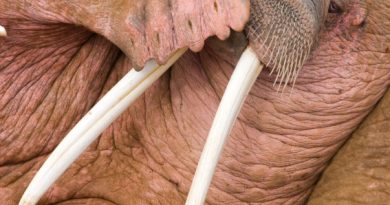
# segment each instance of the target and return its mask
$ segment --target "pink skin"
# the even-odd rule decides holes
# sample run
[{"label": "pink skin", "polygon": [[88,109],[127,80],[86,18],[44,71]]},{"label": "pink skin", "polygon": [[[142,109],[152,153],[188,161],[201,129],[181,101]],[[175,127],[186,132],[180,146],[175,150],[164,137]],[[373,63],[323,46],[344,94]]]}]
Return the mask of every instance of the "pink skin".
[{"label": "pink skin", "polygon": [[[318,47],[302,70],[293,91],[289,97],[291,87],[287,87],[284,94],[277,93],[273,86],[274,74],[270,78],[266,72],[261,75],[250,93],[222,156],[207,199],[209,204],[247,204],[251,203],[276,204],[301,204],[306,200],[319,176],[331,158],[381,97],[390,83],[389,23],[378,26],[378,22],[390,22],[390,4],[385,0],[367,0],[365,7],[354,1],[348,1],[347,11],[342,16],[329,16],[329,21],[321,35]],[[42,199],[41,203],[75,204],[79,203],[104,204],[183,204],[206,136],[227,82],[238,59],[246,44],[242,34],[234,33],[229,41],[224,42],[214,39],[207,41],[203,50],[199,53],[188,52],[151,88],[130,108],[102,134],[101,138],[86,151],[57,182]],[[78,27],[26,21],[22,16],[17,20],[0,16],[0,24],[7,28],[9,37],[0,41],[0,143],[0,197],[7,204],[17,204],[24,190],[47,156],[84,113],[122,76],[128,72],[131,62],[119,49],[107,40]],[[0,3],[0,8],[11,7]]]},{"label": "pink skin", "polygon": [[63,23],[80,25],[104,36],[120,48],[130,59],[133,66],[141,69],[148,59],[155,59],[160,63],[164,63],[171,54],[176,50],[183,47],[188,47],[194,51],[201,51],[206,38],[216,35],[221,39],[226,39],[230,33],[230,28],[236,31],[242,31],[249,18],[249,0],[233,0],[229,1],[217,0],[190,1],[186,0],[168,1],[150,0],[146,1],[132,0],[109,0],[92,3],[88,1],[76,2],[70,2],[66,0],[51,1],[45,0],[26,0],[20,1],[3,0],[0,5],[3,12],[0,16],[5,21],[9,21],[10,16],[20,19],[26,19],[49,23]]}]

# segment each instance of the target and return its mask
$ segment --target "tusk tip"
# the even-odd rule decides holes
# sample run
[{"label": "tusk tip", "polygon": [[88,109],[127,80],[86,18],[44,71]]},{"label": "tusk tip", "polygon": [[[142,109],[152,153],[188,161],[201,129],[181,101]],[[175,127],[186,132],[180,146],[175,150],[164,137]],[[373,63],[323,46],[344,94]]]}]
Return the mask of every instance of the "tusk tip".
[{"label": "tusk tip", "polygon": [[0,37],[6,37],[7,35],[6,29],[2,26],[0,24]]},{"label": "tusk tip", "polygon": [[39,199],[40,198],[34,197],[28,194],[26,196],[26,192],[22,197],[18,204],[19,205],[35,205]]},{"label": "tusk tip", "polygon": [[34,205],[36,204],[30,201],[28,201],[22,200],[24,201],[20,201],[18,205]]}]

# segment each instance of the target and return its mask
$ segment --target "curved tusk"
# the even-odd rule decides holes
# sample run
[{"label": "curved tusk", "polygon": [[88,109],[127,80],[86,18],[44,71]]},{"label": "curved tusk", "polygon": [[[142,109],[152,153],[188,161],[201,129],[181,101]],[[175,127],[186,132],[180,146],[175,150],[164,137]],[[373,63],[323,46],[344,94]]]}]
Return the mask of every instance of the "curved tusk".
[{"label": "curved tusk", "polygon": [[0,24],[0,37],[6,37],[7,35],[6,29],[2,26]]},{"label": "curved tusk", "polygon": [[122,113],[149,87],[174,63],[188,50],[184,48],[177,51],[168,61],[165,65],[158,66],[155,61],[149,61],[142,71],[138,72],[133,69],[126,75],[98,102],[76,125],[67,135],[52,153],[37,173],[27,188],[18,205],[31,205],[36,204],[41,197],[48,189],[65,171],[90,144]]},{"label": "curved tusk", "polygon": [[208,136],[206,143],[202,152],[194,178],[187,198],[186,205],[203,205],[214,173],[217,164],[223,148],[245,99],[258,76],[264,66],[261,65],[256,55],[252,49],[249,46],[242,55],[234,71],[223,96]]}]

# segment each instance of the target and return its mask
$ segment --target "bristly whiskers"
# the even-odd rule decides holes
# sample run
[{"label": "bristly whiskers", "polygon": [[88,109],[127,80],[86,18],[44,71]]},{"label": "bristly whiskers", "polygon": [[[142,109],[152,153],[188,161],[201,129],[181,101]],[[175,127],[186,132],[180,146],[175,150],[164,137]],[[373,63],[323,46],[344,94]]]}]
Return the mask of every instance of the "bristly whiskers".
[{"label": "bristly whiskers", "polygon": [[258,55],[260,59],[267,67],[272,68],[270,75],[276,72],[276,77],[274,83],[274,87],[278,81],[278,93],[282,88],[282,93],[290,82],[294,88],[298,74],[309,56],[315,40],[314,34],[315,29],[312,28],[313,19],[308,18],[308,15],[301,9],[284,1],[264,0],[252,0],[251,17],[246,29],[247,35],[251,45]]}]

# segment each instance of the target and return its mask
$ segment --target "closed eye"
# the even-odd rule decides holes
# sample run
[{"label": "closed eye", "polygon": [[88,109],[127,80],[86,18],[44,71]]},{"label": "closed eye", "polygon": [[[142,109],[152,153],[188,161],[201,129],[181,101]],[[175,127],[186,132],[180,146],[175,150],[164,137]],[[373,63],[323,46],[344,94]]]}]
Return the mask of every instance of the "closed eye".
[{"label": "closed eye", "polygon": [[329,5],[328,12],[329,13],[338,14],[342,13],[342,9],[341,8],[337,3],[336,1],[332,0]]}]

